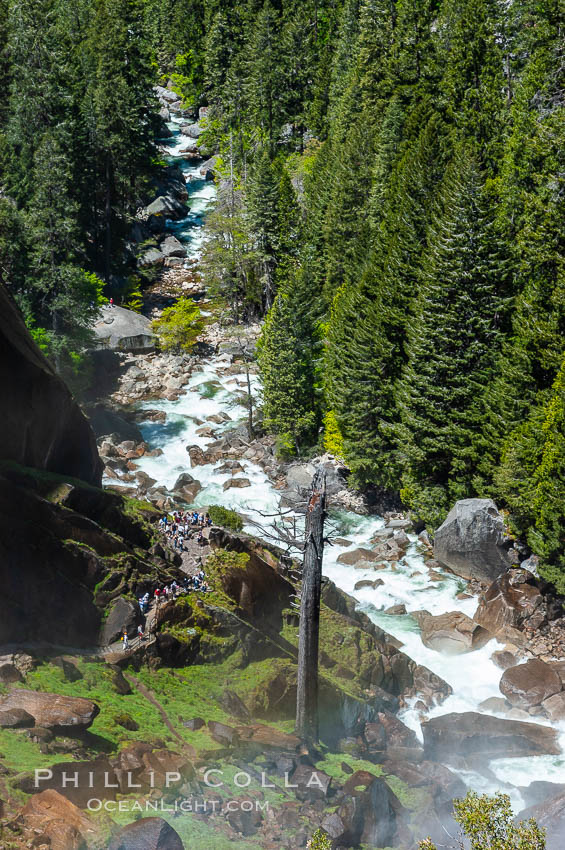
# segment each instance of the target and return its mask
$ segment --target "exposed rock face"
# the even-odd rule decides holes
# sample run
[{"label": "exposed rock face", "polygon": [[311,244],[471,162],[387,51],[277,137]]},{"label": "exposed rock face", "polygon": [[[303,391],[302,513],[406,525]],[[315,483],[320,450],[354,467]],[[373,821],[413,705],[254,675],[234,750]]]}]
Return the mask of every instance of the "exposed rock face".
[{"label": "exposed rock face", "polygon": [[565,720],[565,692],[563,691],[544,700],[542,705],[550,720],[557,722]]},{"label": "exposed rock face", "polygon": [[306,463],[294,464],[287,470],[287,487],[291,490],[296,492],[299,496],[304,497],[309,493],[313,479],[318,467],[322,466],[326,475],[326,488],[329,495],[334,495],[346,487],[348,471],[346,467],[332,460],[327,455]]},{"label": "exposed rock face", "polygon": [[184,850],[183,844],[177,832],[163,819],[155,817],[153,818],[143,818],[128,825],[119,831],[112,839],[107,850]]},{"label": "exposed rock face", "polygon": [[0,285],[0,384],[3,396],[7,401],[2,407],[0,422],[0,460],[8,460],[26,466],[71,476],[95,485],[101,482],[102,466],[98,456],[94,436],[85,418],[64,383],[56,374],[29,334],[18,309],[5,289]]},{"label": "exposed rock face", "polygon": [[469,579],[474,578],[490,582],[507,570],[511,564],[504,545],[504,525],[503,520],[494,502],[489,499],[467,499],[458,501],[449,513],[441,527],[436,531],[434,541],[434,558],[457,574]]},{"label": "exposed rock face", "polygon": [[480,756],[487,761],[494,758],[526,756],[548,754],[554,755],[560,752],[557,730],[533,723],[502,719],[473,712],[448,714],[428,720],[422,724],[426,757],[434,760],[451,762],[460,757]]},{"label": "exposed rock face", "polygon": [[538,705],[562,690],[562,682],[557,672],[540,659],[532,659],[523,664],[519,664],[506,670],[503,675],[500,682],[500,690],[509,702],[514,706],[521,708],[527,708]]},{"label": "exposed rock face", "polygon": [[135,423],[129,421],[111,408],[101,403],[96,404],[88,407],[85,412],[89,422],[97,438],[108,435],[112,435],[119,441],[132,441],[139,444],[143,439],[142,433]]},{"label": "exposed rock face", "polygon": [[0,728],[9,728],[13,729],[20,728],[29,728],[35,726],[35,719],[23,709],[13,708],[12,709],[0,710]]},{"label": "exposed rock face", "polygon": [[19,709],[25,711],[34,718],[36,725],[45,728],[62,728],[79,730],[88,728],[98,714],[100,709],[96,704],[88,699],[17,689],[0,700],[0,711]]},{"label": "exposed rock face", "polygon": [[337,559],[338,563],[342,563],[348,565],[355,565],[361,562],[372,562],[380,560],[381,556],[373,550],[362,548],[359,548],[340,554]]},{"label": "exposed rock face", "polygon": [[527,809],[519,813],[517,820],[527,820],[531,818],[535,819],[539,826],[546,830],[546,840],[548,850],[553,850],[553,848],[561,848],[565,846],[565,793],[561,793],[556,796],[540,804]]},{"label": "exposed rock face", "polygon": [[101,309],[101,316],[94,326],[94,330],[100,347],[114,349],[121,351],[149,351],[155,347],[156,338],[151,329],[151,323],[149,319],[133,311],[117,306],[112,307],[108,306]]},{"label": "exposed rock face", "polygon": [[135,636],[137,625],[141,623],[139,608],[129,600],[119,596],[114,603],[104,624],[101,635],[100,642],[103,645],[108,645],[119,639],[125,629],[130,637]]},{"label": "exposed rock face", "polygon": [[434,616],[426,612],[417,612],[417,617],[421,630],[422,640],[425,646],[448,655],[457,655],[475,650],[485,645],[491,637],[488,632],[467,616],[460,612],[447,612],[438,616]]},{"label": "exposed rock face", "polygon": [[34,835],[34,846],[46,845],[52,850],[86,850],[87,844],[97,837],[97,830],[93,822],[71,802],[54,790],[46,790],[31,797],[18,816],[16,823],[21,828],[32,831]]},{"label": "exposed rock face", "polygon": [[293,589],[289,582],[275,571],[276,560],[267,548],[263,548],[258,542],[243,535],[231,534],[222,529],[212,528],[210,534],[210,543],[213,548],[226,548],[234,551],[248,553],[249,559],[244,569],[240,567],[225,569],[219,579],[226,594],[235,601],[247,617],[260,618],[275,617],[274,623],[278,621],[284,608],[288,605]]},{"label": "exposed rock face", "polygon": [[171,491],[190,502],[192,502],[198,493],[201,491],[202,487],[201,483],[188,473],[181,473],[178,477]]},{"label": "exposed rock face", "polygon": [[[522,569],[511,569],[493,582],[481,599],[479,606],[474,616],[474,620],[494,635],[498,636],[502,639],[516,639],[516,629],[521,629],[536,612],[541,611],[545,607],[543,597],[532,574]],[[536,623],[537,628],[543,623]],[[545,620],[545,612],[541,618]]]}]

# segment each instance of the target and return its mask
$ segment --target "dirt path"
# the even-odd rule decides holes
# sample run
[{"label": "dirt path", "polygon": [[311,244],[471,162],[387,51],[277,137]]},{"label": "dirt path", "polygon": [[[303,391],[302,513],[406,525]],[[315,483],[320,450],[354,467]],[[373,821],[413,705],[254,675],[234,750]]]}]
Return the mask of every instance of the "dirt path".
[{"label": "dirt path", "polygon": [[182,745],[184,749],[194,750],[182,737],[179,732],[175,729],[164,708],[157,699],[153,692],[149,689],[133,675],[129,673],[124,675],[127,681],[150,703],[158,710],[163,722],[169,730]]}]

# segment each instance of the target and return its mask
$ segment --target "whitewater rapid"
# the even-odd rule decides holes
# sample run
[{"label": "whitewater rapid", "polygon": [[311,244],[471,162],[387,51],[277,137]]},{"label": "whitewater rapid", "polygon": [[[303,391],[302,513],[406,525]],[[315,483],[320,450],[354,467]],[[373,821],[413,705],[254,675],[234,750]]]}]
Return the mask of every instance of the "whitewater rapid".
[{"label": "whitewater rapid", "polygon": [[[404,652],[418,663],[424,665],[450,684],[454,694],[427,712],[427,717],[466,711],[479,711],[501,717],[505,716],[478,708],[488,697],[500,697],[499,684],[502,672],[491,659],[492,653],[503,647],[493,639],[480,650],[461,655],[448,656],[423,646],[417,622],[409,613],[424,609],[433,614],[458,611],[472,617],[478,605],[477,598],[457,598],[465,588],[464,582],[446,571],[435,569],[442,579],[432,581],[424,560],[424,548],[414,535],[409,535],[411,544],[405,556],[399,563],[377,572],[371,568],[364,570],[338,563],[339,554],[361,547],[370,547],[370,540],[384,524],[382,518],[362,516],[342,510],[331,511],[330,522],[336,535],[347,539],[349,546],[326,546],[322,571],[340,588],[357,599],[360,607],[377,625],[400,641]],[[176,401],[159,400],[143,403],[140,408],[165,411],[166,422],[143,421],[140,426],[145,442],[163,452],[159,457],[142,457],[137,466],[160,483],[171,489],[180,473],[188,471],[201,482],[202,488],[195,501],[196,506],[219,504],[238,511],[246,518],[246,530],[260,537],[270,533],[264,514],[276,514],[279,509],[279,494],[261,468],[252,462],[243,459],[244,472],[238,475],[250,479],[251,487],[222,489],[231,474],[217,471],[225,459],[213,464],[191,467],[187,446],[198,445],[204,449],[215,439],[195,433],[214,414],[225,413],[231,418],[221,425],[211,425],[216,435],[246,421],[247,412],[242,402],[245,376],[224,373],[231,365],[230,355],[219,355],[202,363]],[[491,793],[501,789],[510,794],[515,812],[525,807],[518,788],[537,780],[565,783],[565,756],[495,759],[489,765],[494,778],[467,771],[455,771],[470,788]],[[178,126],[170,124],[176,134],[167,150],[172,160],[178,163],[187,177],[191,208],[187,218],[171,224],[171,230],[187,245],[190,258],[197,258],[202,246],[205,214],[214,201],[214,184],[197,178],[198,166],[180,157],[183,141],[178,139]],[[409,706],[399,716],[422,738],[419,712]],[[385,583],[379,587],[355,590],[355,584],[363,579],[373,580],[378,577]],[[387,608],[401,603],[406,606],[407,615],[393,616],[384,613]],[[257,377],[252,375],[252,391],[258,394],[260,389]],[[565,727],[559,727],[562,745],[565,751]],[[531,722],[552,725],[547,721],[532,717]]]}]

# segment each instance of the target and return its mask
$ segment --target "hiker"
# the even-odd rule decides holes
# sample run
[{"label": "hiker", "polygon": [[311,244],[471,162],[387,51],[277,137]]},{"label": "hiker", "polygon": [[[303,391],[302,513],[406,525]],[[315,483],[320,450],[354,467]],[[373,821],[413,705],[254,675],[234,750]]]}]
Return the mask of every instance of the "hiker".
[{"label": "hiker", "polygon": [[142,625],[138,625],[137,632],[138,637],[142,642],[145,638],[144,631]]},{"label": "hiker", "polygon": [[124,652],[128,650],[129,645],[128,638],[128,634],[127,629],[124,629],[122,640],[123,640],[123,650]]},{"label": "hiker", "polygon": [[114,306],[114,300],[112,296],[109,301],[110,307],[113,308]]}]

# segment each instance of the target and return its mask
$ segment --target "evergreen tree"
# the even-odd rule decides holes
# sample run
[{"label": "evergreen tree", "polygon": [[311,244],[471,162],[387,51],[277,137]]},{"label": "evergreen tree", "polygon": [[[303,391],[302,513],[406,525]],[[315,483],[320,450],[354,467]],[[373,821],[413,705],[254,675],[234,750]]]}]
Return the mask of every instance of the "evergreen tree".
[{"label": "evergreen tree", "polygon": [[407,357],[405,345],[411,302],[418,291],[422,244],[425,236],[429,210],[443,165],[442,122],[437,116],[431,116],[414,145],[408,148],[392,170],[374,238],[374,247],[359,278],[348,281],[334,301],[328,329],[325,381],[328,405],[334,412],[343,437],[345,457],[353,473],[353,479],[359,485],[373,484],[386,489],[395,489],[401,477],[393,425],[400,419],[393,390]]},{"label": "evergreen tree", "polygon": [[285,117],[283,109],[284,87],[282,73],[282,60],[278,35],[280,23],[276,12],[269,0],[266,0],[257,17],[254,31],[249,47],[247,78],[247,91],[251,120],[265,135],[272,153]]},{"label": "evergreen tree", "polygon": [[481,399],[495,372],[496,354],[500,344],[501,317],[505,309],[504,286],[506,274],[505,262],[499,249],[493,214],[485,194],[484,180],[471,150],[463,148],[446,173],[440,208],[431,226],[427,250],[422,261],[422,287],[417,303],[414,323],[409,331],[409,359],[397,392],[403,425],[399,430],[399,449],[404,467],[405,499],[431,526],[439,524],[452,501],[472,495],[474,470],[477,462],[475,435],[481,424]]},{"label": "evergreen tree", "polygon": [[314,442],[317,420],[315,394],[314,352],[309,341],[309,319],[304,307],[304,283],[300,272],[296,272],[283,291],[279,292],[266,319],[259,345],[258,356],[263,386],[263,414],[265,427],[278,436],[278,452],[283,455],[300,454],[301,448]]},{"label": "evergreen tree", "polygon": [[142,0],[97,0],[97,9],[92,24],[91,48],[97,58],[95,75],[92,81],[91,101],[93,106],[92,129],[95,139],[99,172],[99,204],[103,245],[100,267],[106,281],[110,280],[114,261],[118,261],[127,218],[135,211],[140,199],[140,190],[148,176],[149,168],[154,151],[154,139],[156,131],[152,85],[153,81],[144,28]]},{"label": "evergreen tree", "polygon": [[261,284],[261,302],[262,312],[267,312],[273,302],[275,291],[275,248],[277,237],[278,215],[278,193],[279,177],[271,162],[266,146],[257,155],[247,189],[247,211],[250,230],[253,235],[257,265],[257,276]]}]

